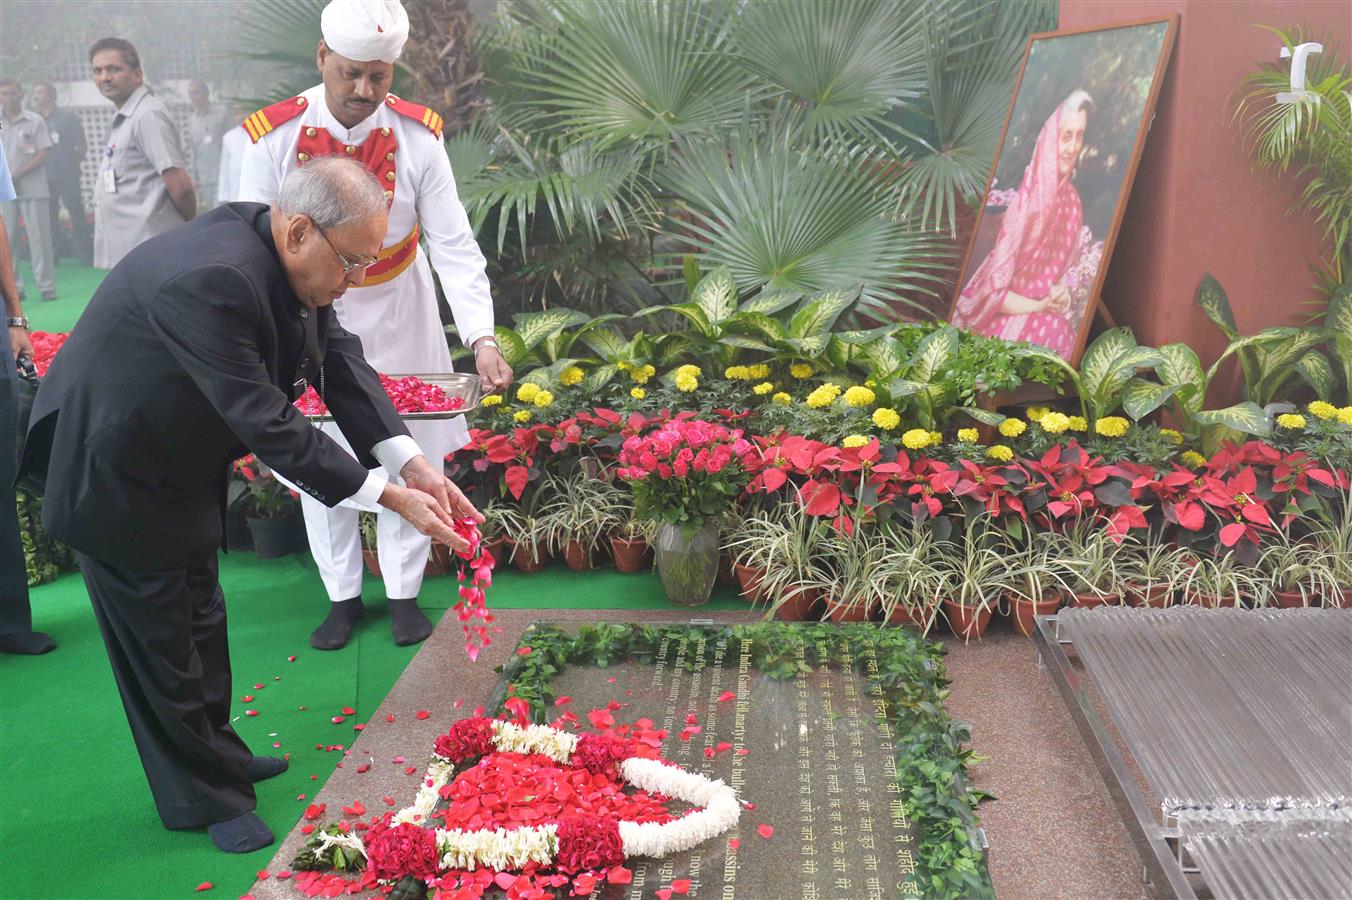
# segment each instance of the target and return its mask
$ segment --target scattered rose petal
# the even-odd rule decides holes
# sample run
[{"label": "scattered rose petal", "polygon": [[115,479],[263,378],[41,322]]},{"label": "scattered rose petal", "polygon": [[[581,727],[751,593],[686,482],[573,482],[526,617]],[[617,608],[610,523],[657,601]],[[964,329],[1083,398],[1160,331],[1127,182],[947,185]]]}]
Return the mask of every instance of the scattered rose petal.
[{"label": "scattered rose petal", "polygon": [[614,724],[614,719],[609,711],[595,709],[588,712],[588,717],[593,727],[599,730],[612,728]]},{"label": "scattered rose petal", "polygon": [[255,690],[260,690],[265,688],[265,683],[257,683],[253,686]]},{"label": "scattered rose petal", "polygon": [[623,866],[617,866],[610,869],[607,874],[607,881],[611,884],[619,885],[630,884],[633,878],[633,872],[629,869]]},{"label": "scattered rose petal", "polygon": [[726,742],[720,742],[713,748],[716,753],[722,753],[732,749],[733,744]]},{"label": "scattered rose petal", "polygon": [[292,877],[292,873],[288,870],[279,870],[275,875],[276,878],[284,880]]},{"label": "scattered rose petal", "polygon": [[311,781],[317,781],[319,776],[317,774],[313,774],[309,777]]},{"label": "scattered rose petal", "polygon": [[352,805],[342,807],[343,813],[345,815],[359,817],[365,815],[367,810],[361,801],[355,801]]},{"label": "scattered rose petal", "polygon": [[357,724],[353,726],[354,731],[360,732],[363,731],[366,726],[363,722],[363,724]]},{"label": "scattered rose petal", "polygon": [[279,742],[275,742],[272,744],[273,748],[279,748],[281,747],[281,743]]},{"label": "scattered rose petal", "polygon": [[263,870],[259,870],[256,874],[257,880],[266,880],[270,877],[270,873],[265,869]]},{"label": "scattered rose petal", "polygon": [[533,652],[531,647],[528,646],[518,647],[515,653],[520,656],[525,656],[529,655]]},{"label": "scattered rose petal", "polygon": [[245,695],[241,698],[241,702],[246,703],[251,703],[254,699],[254,695]]},{"label": "scattered rose petal", "polygon": [[749,752],[748,748],[738,748],[735,752],[735,756],[746,756]]},{"label": "scattered rose petal", "polygon": [[590,873],[584,872],[576,876],[573,880],[573,893],[583,896],[590,895],[596,884],[596,877]]},{"label": "scattered rose petal", "polygon": [[326,804],[322,803],[316,803],[308,806],[304,813],[304,818],[311,821],[319,819],[324,813],[326,809]]},{"label": "scattered rose petal", "polygon": [[382,798],[387,806],[394,806],[396,802],[395,797],[386,795]]},{"label": "scattered rose petal", "polygon": [[250,717],[254,717],[258,715],[258,711],[253,709],[249,709],[245,711],[245,715]]},{"label": "scattered rose petal", "polygon": [[774,835],[774,827],[771,825],[762,823],[757,826],[757,831],[761,837],[768,840]]},{"label": "scattered rose petal", "polygon": [[405,768],[405,773],[408,775],[413,775],[416,771],[415,767],[410,766]]},{"label": "scattered rose petal", "polygon": [[555,699],[554,704],[557,708],[571,703],[573,699],[571,696],[561,695]]},{"label": "scattered rose petal", "polygon": [[737,851],[740,847],[741,843],[738,838],[729,838],[728,845],[729,849],[733,851]]},{"label": "scattered rose petal", "polygon": [[401,755],[393,758],[392,761],[395,764],[403,764],[405,761],[405,757]]},{"label": "scattered rose petal", "polygon": [[307,795],[304,793],[302,793],[297,796],[296,800],[299,801],[303,801],[305,800]]},{"label": "scattered rose petal", "polygon": [[336,715],[331,718],[331,722],[334,724],[339,724],[345,721],[345,717],[341,715]]},{"label": "scattered rose petal", "polygon": [[748,810],[754,811],[757,807],[755,803],[747,801],[743,803],[743,807]]},{"label": "scattered rose petal", "polygon": [[290,655],[286,658],[288,662],[295,662],[298,658],[294,655]]},{"label": "scattered rose petal", "polygon": [[613,684],[617,682],[617,678],[613,677],[608,677],[606,680],[607,682]]},{"label": "scattered rose petal", "polygon": [[397,720],[394,714],[387,714],[385,721],[388,723],[393,723]]},{"label": "scattered rose petal", "polygon": [[694,725],[698,724],[698,717],[693,713],[688,713],[685,718],[686,725]]},{"label": "scattered rose petal", "polygon": [[419,720],[427,720],[430,716],[430,712],[426,710],[420,710],[416,712],[415,717]]},{"label": "scattered rose petal", "polygon": [[667,888],[664,888],[656,890],[656,896],[661,900],[670,900],[672,893],[671,889]]},{"label": "scattered rose petal", "polygon": [[357,770],[358,774],[363,774],[371,768],[371,763],[362,763],[358,765]]},{"label": "scattered rose petal", "polygon": [[340,711],[345,715],[354,715],[356,710],[349,706],[344,706]]},{"label": "scattered rose petal", "polygon": [[688,895],[691,885],[691,879],[674,879],[671,885],[672,893],[680,895]]},{"label": "scattered rose petal", "polygon": [[718,702],[727,702],[736,698],[735,692],[731,691],[724,691],[718,698]]},{"label": "scattered rose petal", "polygon": [[493,883],[503,890],[508,890],[515,884],[519,877],[515,874],[507,872],[498,872],[493,877]]},{"label": "scattered rose petal", "polygon": [[209,882],[203,882],[196,887],[195,890],[197,892],[209,891],[214,887],[213,883]]},{"label": "scattered rose petal", "polygon": [[[313,833],[316,827],[313,823],[306,823],[301,826],[301,830],[302,834],[307,835]],[[279,873],[278,878],[282,877]]]}]

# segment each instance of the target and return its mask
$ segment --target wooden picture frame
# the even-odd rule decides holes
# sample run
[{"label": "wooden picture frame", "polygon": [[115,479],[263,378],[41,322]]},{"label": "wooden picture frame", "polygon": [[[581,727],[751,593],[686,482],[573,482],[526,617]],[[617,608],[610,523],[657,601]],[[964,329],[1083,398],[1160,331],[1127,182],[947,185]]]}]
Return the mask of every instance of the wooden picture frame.
[{"label": "wooden picture frame", "polygon": [[1100,293],[1175,41],[1180,16],[1174,14],[1113,24],[1030,35],[975,223],[950,304],[949,321],[979,333],[1042,344],[1078,367],[1097,310],[1102,313]]}]

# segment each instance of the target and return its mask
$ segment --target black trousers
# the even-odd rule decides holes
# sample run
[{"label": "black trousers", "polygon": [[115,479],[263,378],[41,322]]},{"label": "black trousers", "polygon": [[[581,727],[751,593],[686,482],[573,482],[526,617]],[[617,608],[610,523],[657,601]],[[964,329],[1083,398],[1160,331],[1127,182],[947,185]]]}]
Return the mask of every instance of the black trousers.
[{"label": "black trousers", "polygon": [[17,473],[16,431],[17,427],[18,378],[6,327],[0,335],[0,634],[32,632],[31,612],[26,570],[18,523],[16,494],[13,483]]},{"label": "black trousers", "polygon": [[255,808],[255,792],[243,769],[253,755],[228,723],[232,693],[224,598],[219,585],[216,554],[189,568],[154,572],[132,572],[80,553],[78,557],[127,716],[160,817],[168,829],[186,829],[226,820]]},{"label": "black trousers", "polygon": [[[92,238],[84,207],[78,175],[74,178],[53,179],[49,177],[51,230],[54,252],[57,259],[64,254],[77,256],[82,260],[92,259]],[[59,223],[59,212],[64,204],[72,223],[71,243],[66,247]]]}]

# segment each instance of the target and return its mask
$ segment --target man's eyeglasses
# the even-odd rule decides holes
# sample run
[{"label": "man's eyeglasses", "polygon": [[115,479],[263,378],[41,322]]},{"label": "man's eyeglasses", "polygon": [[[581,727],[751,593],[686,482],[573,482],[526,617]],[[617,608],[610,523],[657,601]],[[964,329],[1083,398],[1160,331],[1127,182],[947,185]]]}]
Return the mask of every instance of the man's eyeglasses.
[{"label": "man's eyeglasses", "polygon": [[375,264],[378,260],[374,258],[353,258],[337,250],[321,227],[315,224],[315,228],[321,237],[334,253],[341,265],[345,276],[364,270]]}]

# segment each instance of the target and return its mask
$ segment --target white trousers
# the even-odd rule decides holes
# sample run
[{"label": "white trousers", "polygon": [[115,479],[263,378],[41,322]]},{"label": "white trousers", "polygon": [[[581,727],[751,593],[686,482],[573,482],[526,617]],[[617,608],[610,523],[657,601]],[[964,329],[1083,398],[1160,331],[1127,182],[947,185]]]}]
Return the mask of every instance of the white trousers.
[{"label": "white trousers", "polygon": [[[331,602],[337,602],[360,596],[363,577],[363,562],[357,509],[343,506],[331,508],[302,492],[301,501],[311,550]],[[432,539],[423,535],[397,513],[382,507],[377,512],[378,556],[387,599],[413,599],[419,594]]]},{"label": "white trousers", "polygon": [[[12,246],[17,246],[19,239],[18,228],[21,213],[27,233],[34,277],[40,292],[45,293],[55,292],[56,286],[49,198],[35,199],[21,199],[0,203],[0,211]],[[22,281],[16,278],[19,288],[23,290]]]}]

